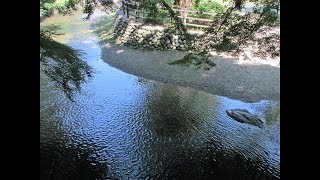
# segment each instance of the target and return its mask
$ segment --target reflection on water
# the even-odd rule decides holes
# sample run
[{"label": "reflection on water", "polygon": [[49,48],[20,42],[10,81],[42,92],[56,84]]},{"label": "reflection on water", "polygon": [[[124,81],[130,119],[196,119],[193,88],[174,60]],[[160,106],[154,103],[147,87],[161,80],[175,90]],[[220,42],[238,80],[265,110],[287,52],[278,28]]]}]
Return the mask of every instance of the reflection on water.
[{"label": "reflection on water", "polygon": [[[60,90],[55,88],[45,76],[41,76],[40,127],[40,150],[41,178],[64,179],[77,179],[81,178],[90,179],[204,179],[208,178],[231,179],[278,179],[280,174],[280,140],[279,129],[280,117],[276,118],[279,113],[279,102],[269,101],[263,101],[256,103],[245,103],[227,98],[213,95],[200,91],[157,82],[133,76],[111,67],[100,59],[101,50],[98,44],[98,38],[87,29],[90,22],[85,21],[67,35],[65,40],[71,46],[84,50],[87,62],[95,69],[94,77],[82,86],[82,91],[74,94],[74,102],[69,101]],[[245,109],[262,117],[267,120],[267,127],[262,129],[248,124],[239,123],[228,116],[225,111],[236,108]],[[81,15],[63,19],[69,23],[81,21]]]}]

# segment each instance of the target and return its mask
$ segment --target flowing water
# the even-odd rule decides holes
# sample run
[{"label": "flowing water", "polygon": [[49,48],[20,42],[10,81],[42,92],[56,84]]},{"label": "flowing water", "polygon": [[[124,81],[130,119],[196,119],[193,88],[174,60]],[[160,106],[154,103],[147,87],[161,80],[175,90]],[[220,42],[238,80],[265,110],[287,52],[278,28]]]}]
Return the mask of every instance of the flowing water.
[{"label": "flowing water", "polygon": [[[84,59],[95,71],[94,76],[81,86],[81,91],[75,93],[73,101],[69,100],[62,91],[55,87],[45,75],[41,74],[40,127],[40,179],[215,179],[280,179],[280,123],[279,110],[280,102],[265,100],[255,103],[247,103],[195,90],[149,80],[128,74],[110,66],[101,59],[101,50],[98,43],[99,39],[90,29],[90,21],[84,21],[80,18],[85,17],[79,12],[71,16],[56,15],[43,22],[43,26],[59,27],[61,31],[65,33],[57,38],[60,42],[66,43],[85,52]],[[236,108],[245,109],[266,119],[267,125],[264,129],[235,121],[226,114],[226,110]]]}]

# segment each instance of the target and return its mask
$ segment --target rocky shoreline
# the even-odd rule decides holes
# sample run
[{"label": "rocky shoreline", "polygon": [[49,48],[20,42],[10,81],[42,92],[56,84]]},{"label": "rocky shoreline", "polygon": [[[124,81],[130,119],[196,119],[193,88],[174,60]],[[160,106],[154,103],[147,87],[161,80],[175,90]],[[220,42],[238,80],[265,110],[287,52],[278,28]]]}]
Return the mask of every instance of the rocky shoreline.
[{"label": "rocky shoreline", "polygon": [[[163,44],[160,48],[154,45],[168,42],[157,39],[154,43],[147,40],[149,46],[159,50],[151,50],[147,47],[143,47],[144,44],[139,44],[128,46],[123,42],[118,42],[114,43],[109,41],[101,41],[100,45],[102,49],[102,59],[110,65],[123,71],[144,78],[177,85],[187,87],[198,89],[212,94],[224,96],[246,102],[257,102],[261,100],[271,100],[280,101],[280,61],[276,61],[267,59],[263,60],[249,59],[246,60],[233,57],[229,57],[213,54],[208,58],[217,65],[209,70],[199,69],[193,66],[187,67],[176,65],[170,65],[170,63],[185,56],[189,52],[185,51],[178,51],[176,45],[176,50],[166,50],[172,47],[173,42],[179,42],[178,49],[185,46],[183,43],[183,36],[179,35],[178,36],[167,34],[164,37],[171,39],[167,49],[162,52]],[[147,37],[147,34],[151,34],[150,38],[155,37],[163,37],[158,32],[146,31],[140,34]],[[145,39],[142,37],[136,37],[129,32],[126,34],[131,37],[131,41],[136,42],[136,38]],[[126,35],[124,30],[121,34]],[[115,32],[117,30],[114,24]]]},{"label": "rocky shoreline", "polygon": [[159,50],[163,51],[168,50],[179,50],[184,51],[188,49],[194,41],[192,42],[187,42],[186,38],[184,34],[178,33],[172,29],[167,29],[161,26],[152,26],[144,25],[140,22],[136,22],[122,17],[119,17],[115,23],[114,33],[118,37],[117,44],[124,44],[130,47],[137,49],[142,49]]}]

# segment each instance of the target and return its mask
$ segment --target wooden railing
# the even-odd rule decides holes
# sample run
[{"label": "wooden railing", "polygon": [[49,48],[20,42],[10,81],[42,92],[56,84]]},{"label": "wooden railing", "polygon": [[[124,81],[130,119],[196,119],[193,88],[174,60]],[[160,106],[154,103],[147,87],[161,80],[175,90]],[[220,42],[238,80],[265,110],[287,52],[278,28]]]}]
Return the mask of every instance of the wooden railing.
[{"label": "wooden railing", "polygon": [[[182,21],[185,26],[195,27],[200,28],[207,28],[211,27],[207,24],[213,21],[212,19],[199,18],[190,16],[187,14],[194,13],[203,15],[207,15],[213,17],[217,14],[216,13],[202,12],[197,11],[189,10],[185,8],[181,8],[180,6],[175,6],[174,4],[173,9],[178,16]],[[131,3],[130,2],[122,1],[122,8],[123,12],[127,18],[129,18],[133,17],[136,19],[143,19],[147,18],[148,13],[141,9],[139,5],[139,2],[135,2]],[[197,22],[199,23],[190,22],[190,20],[192,20]],[[168,17],[166,18],[170,19],[172,18]]]},{"label": "wooden railing", "polygon": [[[215,13],[203,12],[191,10],[187,9],[189,8],[185,8],[175,5],[173,5],[173,9],[177,15],[180,12],[181,15],[177,17],[181,18],[184,25],[187,26],[197,27],[206,28],[211,27],[206,24],[206,23],[210,22],[214,22],[213,21],[212,19],[199,18],[197,17],[187,16],[191,13],[199,14],[203,15],[207,15],[213,17],[217,14]],[[199,22],[200,22],[199,24],[191,23],[187,21],[190,20],[195,20]],[[201,23],[202,22],[207,22],[205,23]]]}]

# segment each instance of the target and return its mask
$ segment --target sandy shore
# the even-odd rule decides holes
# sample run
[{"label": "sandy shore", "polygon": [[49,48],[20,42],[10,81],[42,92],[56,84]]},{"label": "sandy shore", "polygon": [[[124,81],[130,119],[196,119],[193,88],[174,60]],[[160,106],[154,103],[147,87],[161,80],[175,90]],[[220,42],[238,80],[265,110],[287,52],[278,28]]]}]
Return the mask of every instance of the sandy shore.
[{"label": "sandy shore", "polygon": [[169,65],[168,63],[176,59],[182,58],[187,52],[171,51],[159,51],[139,50],[124,46],[117,45],[105,42],[101,42],[102,52],[102,56],[105,61],[112,66],[117,68],[125,72],[144,78],[186,87],[190,87],[204,91],[212,94],[226,96],[233,99],[241,100],[247,102],[256,102],[260,100],[280,100],[280,67],[279,63],[270,61],[260,61],[246,60],[248,61],[232,58],[227,58],[214,55],[210,57],[217,65],[209,70],[197,69],[193,66],[185,67],[178,65]]},{"label": "sandy shore", "polygon": [[[280,59],[270,59],[266,60],[257,58],[246,59],[242,58],[233,58],[226,55],[220,56],[213,54],[210,58],[217,65],[209,70],[197,69],[194,66],[186,67],[178,65],[169,65],[168,63],[181,58],[189,52],[177,51],[161,51],[141,50],[115,44],[104,41],[100,41],[100,45],[102,49],[102,57],[108,64],[125,72],[144,78],[186,87],[189,87],[204,91],[212,94],[224,96],[246,102],[256,102],[262,100],[273,100],[280,101]],[[95,18],[102,16],[100,11],[100,15]]]}]

